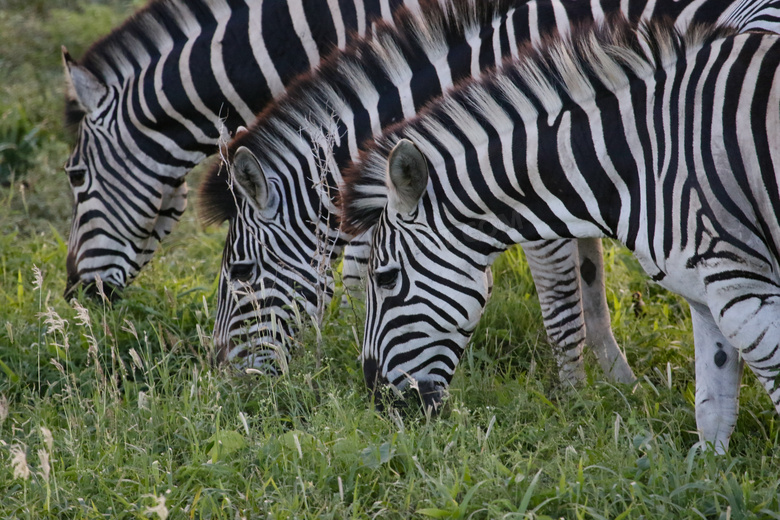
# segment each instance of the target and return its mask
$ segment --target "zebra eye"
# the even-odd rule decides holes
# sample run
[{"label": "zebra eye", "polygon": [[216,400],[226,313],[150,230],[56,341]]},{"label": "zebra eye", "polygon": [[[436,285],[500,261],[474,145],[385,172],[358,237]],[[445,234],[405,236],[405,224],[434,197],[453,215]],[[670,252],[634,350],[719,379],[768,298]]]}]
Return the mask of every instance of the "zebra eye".
[{"label": "zebra eye", "polygon": [[246,282],[250,281],[253,273],[253,263],[238,263],[231,266],[229,272],[231,280],[236,281]]},{"label": "zebra eye", "polygon": [[86,168],[79,168],[77,169],[71,169],[67,170],[70,182],[73,187],[79,187],[83,185],[85,181],[86,173]]},{"label": "zebra eye", "polygon": [[397,282],[398,276],[401,270],[397,268],[392,268],[385,271],[375,273],[375,279],[378,286],[382,288],[390,290],[394,288]]}]

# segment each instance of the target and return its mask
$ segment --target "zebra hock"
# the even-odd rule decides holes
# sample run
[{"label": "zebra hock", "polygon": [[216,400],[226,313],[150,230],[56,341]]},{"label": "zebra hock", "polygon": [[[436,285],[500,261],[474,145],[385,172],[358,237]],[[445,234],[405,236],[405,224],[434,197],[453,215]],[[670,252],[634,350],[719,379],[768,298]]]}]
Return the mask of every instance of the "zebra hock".
[{"label": "zebra hock", "polygon": [[726,452],[738,411],[738,395],[743,361],[749,365],[780,412],[780,280],[778,276],[780,136],[780,38],[763,34],[727,35],[725,30],[693,27],[681,35],[668,25],[650,22],[638,32],[617,21],[553,41],[537,52],[531,50],[499,72],[464,86],[431,107],[424,116],[406,123],[381,138],[344,177],[342,223],[352,234],[375,226],[369,270],[366,323],[362,354],[365,377],[370,387],[408,387],[412,381],[425,390],[427,406],[437,407],[485,305],[485,271],[500,252],[520,241],[568,237],[613,237],[630,248],[653,280],[690,301],[694,334],[696,377],[696,418],[701,437]]},{"label": "zebra hock", "polygon": [[239,125],[248,125],[269,102],[283,93],[295,77],[315,67],[332,48],[344,48],[351,38],[366,35],[374,19],[391,19],[392,11],[403,3],[397,0],[308,1],[264,0],[249,2],[234,0],[157,0],[151,2],[122,25],[93,45],[77,63],[63,48],[66,89],[66,124],[78,127],[76,146],[65,165],[74,197],[73,219],[68,242],[66,298],[82,285],[93,293],[97,276],[112,295],[132,281],[153,256],[161,241],[171,232],[187,205],[186,173],[217,149]]},{"label": "zebra hock", "polygon": [[[414,115],[424,104],[462,78],[493,67],[527,40],[530,3],[517,10],[502,5],[462,1],[443,7],[437,2],[422,2],[422,13],[398,12],[395,28],[379,25],[372,40],[364,40],[325,61],[316,73],[300,81],[287,95],[263,113],[251,127],[230,144],[227,163],[236,189],[233,194],[225,189],[226,176],[214,167],[203,184],[200,198],[204,213],[215,221],[230,219],[230,230],[224,251],[214,335],[218,356],[235,364],[276,374],[288,361],[287,347],[297,334],[299,313],[320,317],[333,294],[331,262],[353,237],[339,232],[333,202],[341,178],[339,169],[358,156],[359,144],[377,134],[383,128]],[[611,380],[631,382],[634,376],[612,335],[604,292],[599,243],[590,249],[593,261],[588,260],[585,280],[596,304],[587,323],[583,320],[577,244],[571,241],[542,242],[525,249],[543,305],[545,324],[556,348],[562,381],[574,384],[584,379],[582,348],[588,330],[602,368]],[[350,258],[367,257],[353,244]],[[518,42],[505,40],[506,34],[517,34]]]}]

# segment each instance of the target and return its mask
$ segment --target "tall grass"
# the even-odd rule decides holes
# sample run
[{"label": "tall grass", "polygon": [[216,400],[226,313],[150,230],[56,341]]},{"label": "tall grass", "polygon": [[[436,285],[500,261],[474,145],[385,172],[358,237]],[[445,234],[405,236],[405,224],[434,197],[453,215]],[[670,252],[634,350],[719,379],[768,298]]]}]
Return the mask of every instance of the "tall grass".
[{"label": "tall grass", "polygon": [[[289,374],[282,377],[236,376],[211,363],[209,335],[214,317],[217,270],[225,229],[200,230],[191,211],[121,301],[77,304],[63,301],[65,245],[71,201],[65,176],[59,169],[71,146],[59,122],[59,43],[78,50],[126,16],[132,6],[118,2],[58,4],[62,13],[39,16],[40,2],[7,2],[0,14],[0,73],[8,72],[22,53],[33,65],[15,69],[2,88],[8,107],[22,106],[33,127],[41,128],[42,140],[27,152],[27,176],[0,191],[0,518],[536,518],[779,518],[778,419],[765,393],[748,373],[741,394],[742,410],[728,457],[715,457],[697,442],[693,405],[693,353],[688,310],[683,301],[648,282],[632,257],[616,245],[607,246],[608,296],[616,334],[640,380],[633,386],[608,384],[590,358],[587,386],[570,392],[559,389],[533,286],[519,248],[506,253],[494,267],[497,288],[455,378],[443,416],[436,420],[377,413],[369,405],[358,360],[361,310],[332,304],[320,330],[307,329],[294,351]],[[638,290],[644,295],[644,316],[634,315],[631,295]],[[318,333],[322,338],[322,359],[314,359]]]}]

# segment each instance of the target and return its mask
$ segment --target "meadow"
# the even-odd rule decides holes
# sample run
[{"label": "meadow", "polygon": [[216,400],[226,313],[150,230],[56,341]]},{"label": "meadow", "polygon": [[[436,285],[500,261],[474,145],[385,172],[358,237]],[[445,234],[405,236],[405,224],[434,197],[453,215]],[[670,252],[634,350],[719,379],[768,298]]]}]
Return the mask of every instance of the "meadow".
[{"label": "meadow", "polygon": [[[741,412],[728,455],[717,457],[700,444],[695,431],[693,349],[689,312],[684,301],[649,282],[631,255],[622,247],[606,243],[607,292],[615,333],[639,379],[633,386],[608,383],[589,354],[587,384],[575,390],[560,388],[532,282],[520,249],[509,250],[494,266],[496,287],[488,309],[463,358],[442,417],[431,419],[419,414],[378,413],[369,402],[358,358],[363,325],[360,301],[340,306],[340,291],[320,324],[308,324],[293,350],[289,373],[277,378],[236,374],[212,363],[211,330],[215,312],[217,276],[226,227],[203,229],[198,222],[194,194],[203,167],[190,174],[191,206],[177,229],[163,244],[157,256],[117,302],[62,299],[72,196],[62,167],[74,142],[62,124],[61,44],[75,57],[143,3],[115,0],[0,0],[0,518],[403,518],[728,519],[780,517],[780,422],[767,395],[746,371],[741,392]],[[631,301],[635,290],[643,294],[644,312],[637,316]]]}]

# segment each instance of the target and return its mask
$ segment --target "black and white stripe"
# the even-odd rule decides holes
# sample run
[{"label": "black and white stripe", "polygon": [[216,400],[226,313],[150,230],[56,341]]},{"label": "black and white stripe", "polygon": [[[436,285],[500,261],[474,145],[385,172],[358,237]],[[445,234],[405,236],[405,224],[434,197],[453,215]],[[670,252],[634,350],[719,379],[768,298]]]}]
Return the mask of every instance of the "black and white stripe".
[{"label": "black and white stripe", "polygon": [[390,19],[393,11],[404,2],[397,0],[191,0],[155,0],[95,45],[77,63],[63,51],[66,76],[66,120],[78,126],[78,144],[65,165],[74,193],[73,222],[68,243],[68,292],[81,283],[90,284],[99,276],[108,287],[125,287],[150,260],[161,240],[167,236],[186,208],[187,197],[186,175],[192,167],[218,150],[218,143],[242,125],[247,125],[300,74],[314,68],[335,47],[344,48],[351,37],[365,35],[374,19]]},{"label": "black and white stripe", "polygon": [[[383,30],[375,41],[358,41],[353,48],[325,63],[320,71],[299,84],[288,95],[259,117],[250,130],[230,144],[229,160],[238,159],[238,209],[233,196],[220,189],[216,169],[204,185],[205,203],[220,209],[233,228],[224,252],[215,341],[222,358],[255,358],[242,363],[273,370],[266,362],[274,357],[265,347],[276,340],[269,331],[284,330],[286,335],[294,334],[279,317],[290,312],[283,309],[295,298],[316,315],[332,294],[330,277],[322,287],[318,286],[343,244],[350,236],[334,232],[333,201],[340,178],[339,169],[356,156],[361,142],[374,136],[383,128],[414,115],[426,103],[458,81],[499,63],[502,57],[517,55],[527,42],[541,43],[542,36],[559,27],[567,31],[577,22],[603,18],[606,8],[597,3],[543,1],[495,6],[460,1],[443,8],[437,4],[428,5],[422,18],[409,15],[396,23],[400,31]],[[526,250],[542,300],[546,327],[558,349],[562,379],[573,382],[583,377],[581,355],[586,329],[583,323],[577,244],[561,242],[554,244],[542,243]],[[586,257],[597,279],[581,288],[592,293],[603,318],[591,328],[598,339],[600,360],[610,376],[626,382],[634,377],[609,330],[597,244],[589,240],[591,259]],[[626,4],[630,16],[697,13],[701,4],[670,2]],[[713,2],[700,9],[707,14],[730,12],[731,3]],[[257,182],[270,186],[273,199],[256,200]],[[361,252],[346,256],[357,264],[366,256]],[[295,244],[286,251],[270,244]],[[274,284],[272,273],[284,273]],[[255,220],[246,220],[251,211]]]},{"label": "black and white stripe", "polygon": [[[370,267],[363,359],[367,383],[406,386],[411,379],[429,388],[446,388],[485,303],[485,269],[509,245],[527,240],[581,237],[613,237],[629,247],[653,280],[691,301],[696,351],[697,423],[703,437],[725,451],[736,419],[742,360],[755,372],[780,412],[780,279],[778,275],[780,235],[780,183],[780,37],[756,33],[737,35],[698,26],[681,35],[666,24],[650,23],[638,33],[616,21],[603,28],[577,33],[570,40],[560,39],[505,66],[502,71],[461,88],[417,119],[384,136],[345,178],[343,217],[348,229],[355,233],[376,225]],[[428,399],[434,405],[439,393]]]}]

